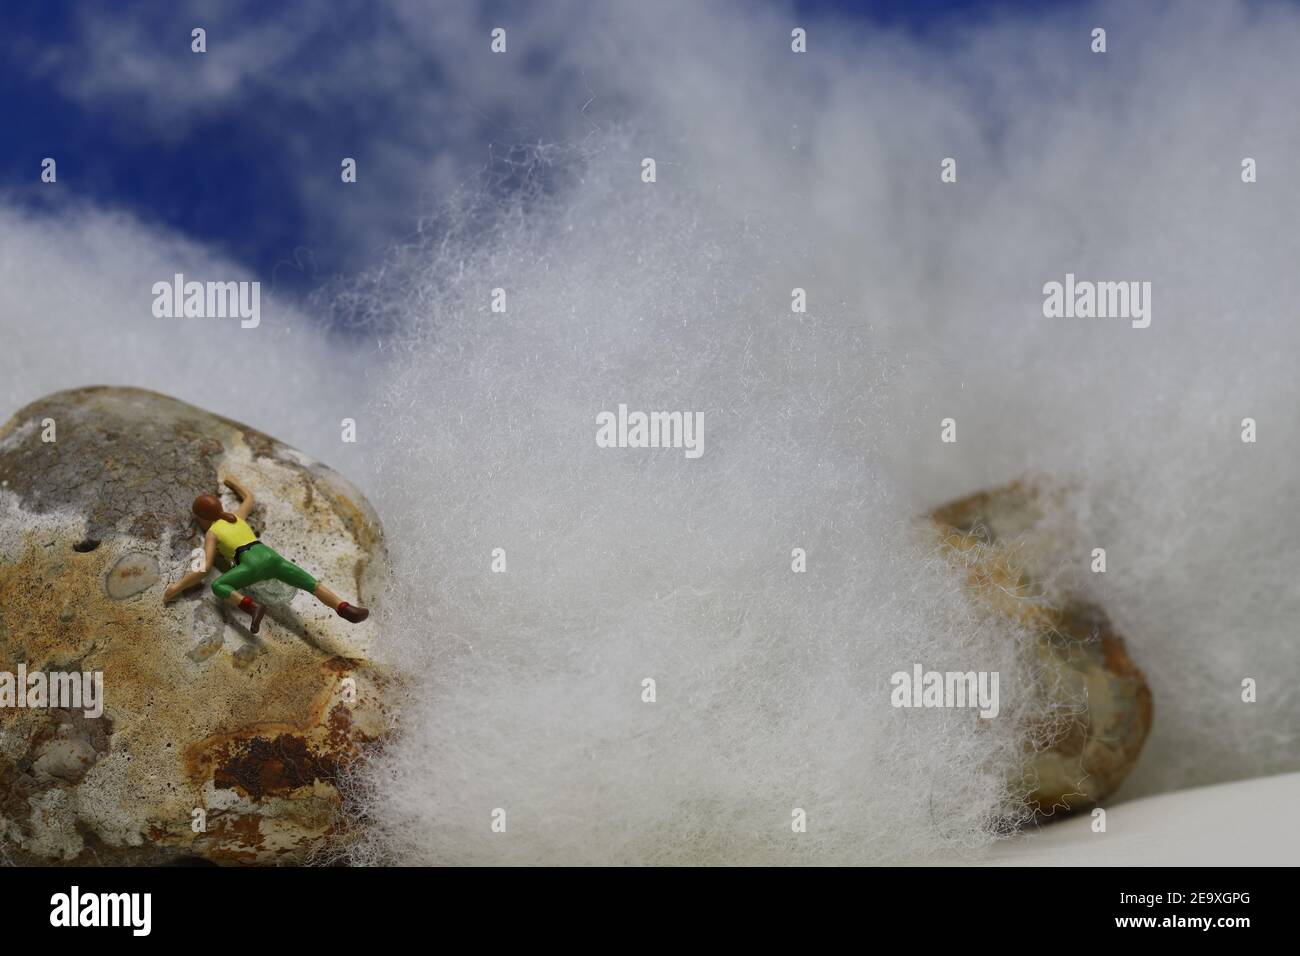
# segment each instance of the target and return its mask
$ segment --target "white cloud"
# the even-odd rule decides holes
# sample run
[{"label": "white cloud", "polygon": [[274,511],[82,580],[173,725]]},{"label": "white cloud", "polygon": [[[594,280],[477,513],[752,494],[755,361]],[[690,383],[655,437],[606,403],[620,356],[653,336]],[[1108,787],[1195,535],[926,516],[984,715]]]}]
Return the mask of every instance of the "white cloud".
[{"label": "white cloud", "polygon": [[253,280],[240,267],[181,237],[145,226],[125,214],[82,205],[58,218],[0,207],[0,319],[4,341],[0,399],[11,412],[49,391],[95,384],[133,385],[165,392],[281,435],[293,435],[296,445],[316,454],[337,459],[337,421],[360,406],[367,365],[374,363],[373,347],[332,344],[295,304],[277,296],[269,282],[263,285],[261,326],[241,330],[239,320],[156,318],[152,313],[154,282],[169,281],[178,272],[198,281]]}]

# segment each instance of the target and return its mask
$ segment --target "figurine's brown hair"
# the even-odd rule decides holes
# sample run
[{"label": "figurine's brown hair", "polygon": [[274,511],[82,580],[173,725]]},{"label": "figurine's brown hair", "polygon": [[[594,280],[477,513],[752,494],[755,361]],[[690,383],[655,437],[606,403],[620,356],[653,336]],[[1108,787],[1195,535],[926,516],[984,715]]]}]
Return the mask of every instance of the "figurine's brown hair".
[{"label": "figurine's brown hair", "polygon": [[206,494],[197,497],[194,501],[192,507],[193,514],[203,520],[211,522],[220,519],[233,523],[238,519],[234,514],[225,511],[219,498],[214,495]]}]

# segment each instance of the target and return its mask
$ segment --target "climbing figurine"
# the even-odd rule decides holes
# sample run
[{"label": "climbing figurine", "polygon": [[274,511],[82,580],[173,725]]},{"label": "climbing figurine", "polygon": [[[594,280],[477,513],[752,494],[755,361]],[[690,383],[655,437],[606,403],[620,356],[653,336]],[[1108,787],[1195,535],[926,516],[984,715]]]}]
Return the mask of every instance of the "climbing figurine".
[{"label": "climbing figurine", "polygon": [[219,498],[209,494],[201,495],[194,500],[192,510],[205,531],[203,570],[189,572],[165,590],[162,601],[170,601],[182,592],[202,582],[208,571],[213,568],[215,556],[218,551],[232,566],[212,583],[212,589],[220,599],[250,614],[250,632],[257,634],[266,608],[250,597],[241,593],[239,589],[265,580],[275,579],[312,594],[350,623],[358,623],[368,618],[369,610],[344,601],[304,570],[281,556],[260,540],[245,520],[253,508],[254,495],[234,478],[228,478],[223,482],[241,498],[235,513],[226,512]]}]

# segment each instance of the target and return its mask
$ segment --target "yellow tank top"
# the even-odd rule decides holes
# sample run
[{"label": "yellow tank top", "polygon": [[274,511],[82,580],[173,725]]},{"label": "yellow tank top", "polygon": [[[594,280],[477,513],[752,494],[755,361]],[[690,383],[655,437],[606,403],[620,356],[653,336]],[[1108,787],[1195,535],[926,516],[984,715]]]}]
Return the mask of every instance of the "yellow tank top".
[{"label": "yellow tank top", "polygon": [[210,524],[210,530],[215,534],[219,553],[228,561],[233,562],[235,552],[238,548],[257,540],[257,536],[242,518],[238,518],[232,523],[220,518]]}]

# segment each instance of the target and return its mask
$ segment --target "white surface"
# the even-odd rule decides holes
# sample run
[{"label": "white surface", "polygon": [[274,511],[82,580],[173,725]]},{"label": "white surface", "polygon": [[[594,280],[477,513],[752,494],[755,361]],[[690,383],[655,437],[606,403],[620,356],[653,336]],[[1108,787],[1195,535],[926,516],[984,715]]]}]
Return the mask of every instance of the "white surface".
[{"label": "white surface", "polygon": [[1300,772],[1165,794],[1106,807],[1106,832],[1092,832],[1092,816],[1086,815],[1042,827],[997,845],[982,862],[994,866],[1145,866],[1300,865],[1300,828],[1293,813],[1300,802]]}]

